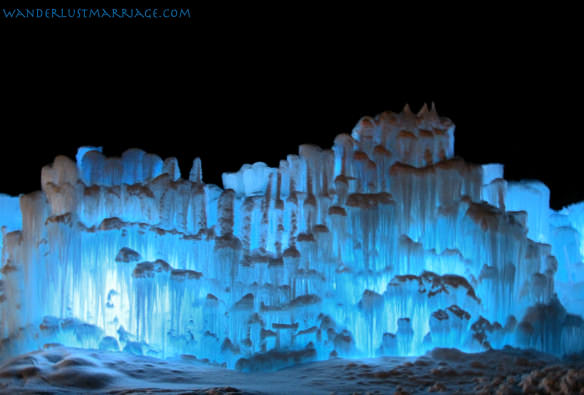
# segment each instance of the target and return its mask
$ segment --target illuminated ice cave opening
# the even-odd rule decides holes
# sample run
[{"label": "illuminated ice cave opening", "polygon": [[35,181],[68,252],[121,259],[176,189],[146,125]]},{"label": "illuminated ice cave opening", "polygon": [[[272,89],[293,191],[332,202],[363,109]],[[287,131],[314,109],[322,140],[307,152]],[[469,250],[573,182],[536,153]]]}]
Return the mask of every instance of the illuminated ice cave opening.
[{"label": "illuminated ice cave opening", "polygon": [[350,134],[338,134],[331,150],[305,144],[273,169],[262,163],[244,166],[236,173],[223,173],[223,189],[203,182],[201,161],[195,158],[188,179],[182,178],[175,158],[166,159],[132,148],[118,158],[106,158],[97,147],[81,147],[75,161],[61,155],[42,170],[42,191],[16,197],[0,195],[0,216],[2,257],[0,283],[0,358],[58,343],[75,347],[116,350],[165,358],[186,354],[242,370],[266,369],[337,356],[419,355],[435,347],[453,347],[470,352],[505,346],[530,347],[559,355],[584,350],[584,273],[583,266],[584,204],[575,204],[556,212],[549,207],[549,189],[539,181],[505,182],[502,164],[475,165],[454,156],[454,123],[424,106],[417,115],[408,110],[362,118]]}]

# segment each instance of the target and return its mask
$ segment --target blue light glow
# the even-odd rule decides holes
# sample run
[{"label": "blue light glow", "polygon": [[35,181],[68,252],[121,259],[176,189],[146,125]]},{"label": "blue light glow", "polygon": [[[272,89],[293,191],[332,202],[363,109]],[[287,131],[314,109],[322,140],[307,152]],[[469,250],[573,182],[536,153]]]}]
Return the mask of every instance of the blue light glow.
[{"label": "blue light glow", "polygon": [[537,181],[515,183],[504,181],[502,164],[474,165],[454,157],[454,124],[426,107],[419,112],[386,113],[362,119],[350,134],[338,135],[331,150],[305,145],[273,169],[260,162],[223,176],[224,189],[203,183],[200,159],[195,160],[188,180],[182,179],[175,158],[164,159],[133,148],[118,158],[106,158],[99,148],[81,147],[75,162],[61,155],[42,170],[42,191],[15,198],[0,195],[0,223],[3,227],[0,289],[0,356],[5,357],[55,343],[87,348],[117,349],[163,357],[189,354],[246,370],[257,361],[264,368],[296,363],[304,359],[326,359],[332,356],[417,355],[437,346],[473,351],[510,344],[561,354],[584,349],[584,293],[583,243],[584,206],[577,204],[558,212],[549,209],[549,189]]}]

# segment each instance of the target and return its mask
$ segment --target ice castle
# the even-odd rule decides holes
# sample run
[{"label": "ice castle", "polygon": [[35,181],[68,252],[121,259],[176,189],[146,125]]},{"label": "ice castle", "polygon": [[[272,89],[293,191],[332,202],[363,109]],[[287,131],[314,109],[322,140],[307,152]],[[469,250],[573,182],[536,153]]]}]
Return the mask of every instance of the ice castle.
[{"label": "ice castle", "polygon": [[417,355],[437,346],[473,351],[506,346],[530,347],[560,355],[584,350],[584,267],[584,204],[575,204],[557,212],[549,208],[549,189],[539,181],[507,182],[500,164],[474,165],[454,156],[454,123],[438,114],[433,105],[414,114],[407,106],[401,113],[388,112],[361,119],[350,134],[338,134],[331,150],[303,144],[274,169],[261,162],[222,175],[224,189],[203,182],[201,160],[195,158],[188,179],[181,178],[177,160],[131,149],[119,157],[106,158],[97,147],[80,147],[75,161],[61,155],[41,171],[41,191],[17,197],[0,195],[1,250],[0,291],[0,354],[3,358],[54,343],[77,347],[124,351],[167,358],[186,354],[241,370],[269,369],[315,359],[387,355]]}]

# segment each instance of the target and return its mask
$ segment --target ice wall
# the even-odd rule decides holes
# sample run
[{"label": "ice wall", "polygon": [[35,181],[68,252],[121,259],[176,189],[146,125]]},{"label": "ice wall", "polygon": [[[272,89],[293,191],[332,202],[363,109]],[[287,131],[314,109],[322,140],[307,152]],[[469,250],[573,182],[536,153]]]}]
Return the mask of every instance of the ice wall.
[{"label": "ice wall", "polygon": [[401,112],[362,118],[350,134],[338,134],[330,151],[311,145],[300,145],[298,155],[290,155],[275,169],[261,163],[243,166],[239,172],[223,174],[224,189],[203,183],[201,161],[195,158],[188,180],[182,178],[175,158],[163,159],[133,148],[118,158],[106,158],[98,147],[81,147],[75,162],[61,155],[42,170],[42,191],[20,197],[20,210],[14,207],[15,198],[0,197],[0,221],[4,227],[0,287],[0,354],[6,356],[54,342],[83,347],[122,350],[165,357],[188,354],[242,369],[267,368],[334,356],[412,355],[440,345],[473,351],[507,344],[533,347],[560,354],[584,349],[582,314],[582,236],[584,209],[574,205],[559,213],[549,210],[549,189],[536,181],[511,183],[504,180],[502,164],[474,165],[454,156],[454,124],[426,106],[416,115],[407,107]]},{"label": "ice wall", "polygon": [[10,196],[4,194],[0,194],[0,251],[3,245],[4,234],[9,233],[16,230],[20,230],[22,227],[22,216],[19,203],[19,198]]}]

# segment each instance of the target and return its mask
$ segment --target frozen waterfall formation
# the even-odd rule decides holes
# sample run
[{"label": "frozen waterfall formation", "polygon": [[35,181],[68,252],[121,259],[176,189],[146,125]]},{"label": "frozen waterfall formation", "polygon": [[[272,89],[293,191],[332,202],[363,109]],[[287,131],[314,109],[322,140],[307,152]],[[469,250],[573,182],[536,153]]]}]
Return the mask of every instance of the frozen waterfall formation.
[{"label": "frozen waterfall formation", "polygon": [[570,206],[557,213],[549,208],[549,189],[538,181],[506,182],[500,164],[475,165],[454,157],[454,124],[425,106],[415,115],[407,107],[401,112],[362,118],[350,134],[338,134],[330,151],[306,144],[273,169],[262,163],[243,166],[238,172],[223,174],[224,189],[203,183],[200,159],[195,159],[188,180],[182,178],[175,158],[164,159],[133,148],[118,158],[105,158],[99,148],[81,147],[75,161],[61,155],[42,170],[42,191],[17,197],[0,196],[2,263],[0,281],[0,354],[4,357],[53,343],[170,357],[186,354],[242,370],[264,369],[334,356],[412,355],[440,345],[470,351],[514,345],[562,354],[584,350],[584,272],[583,267],[584,203]]}]

